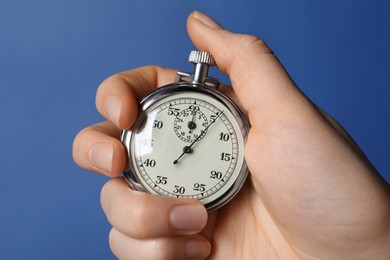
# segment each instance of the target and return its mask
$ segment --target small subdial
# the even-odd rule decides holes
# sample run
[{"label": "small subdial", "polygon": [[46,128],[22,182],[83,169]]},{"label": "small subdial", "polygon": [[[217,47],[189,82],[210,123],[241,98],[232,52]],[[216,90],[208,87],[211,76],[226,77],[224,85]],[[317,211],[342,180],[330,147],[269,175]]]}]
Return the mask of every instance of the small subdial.
[{"label": "small subdial", "polygon": [[199,110],[193,109],[187,108],[189,109],[182,110],[176,117],[174,121],[174,129],[177,136],[183,141],[191,143],[198,139],[197,141],[201,140],[205,134],[205,130],[208,126],[208,122],[206,116]]}]

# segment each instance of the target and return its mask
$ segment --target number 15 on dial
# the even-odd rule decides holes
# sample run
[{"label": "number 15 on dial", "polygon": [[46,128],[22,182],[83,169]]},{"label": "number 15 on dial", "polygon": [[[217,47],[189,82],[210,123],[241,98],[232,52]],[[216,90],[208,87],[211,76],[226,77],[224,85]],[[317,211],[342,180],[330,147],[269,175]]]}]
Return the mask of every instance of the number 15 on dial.
[{"label": "number 15 on dial", "polygon": [[190,61],[196,65],[193,74],[179,72],[177,82],[160,88],[148,95],[141,103],[141,112],[135,124],[132,128],[122,132],[122,141],[128,151],[129,161],[127,169],[124,174],[130,185],[134,189],[176,198],[192,198],[200,200],[210,212],[227,203],[240,190],[244,183],[248,173],[244,157],[244,146],[248,130],[248,125],[244,117],[236,105],[217,89],[219,82],[215,79],[207,77],[208,67],[214,64],[212,58],[208,53],[195,51],[190,53]]}]

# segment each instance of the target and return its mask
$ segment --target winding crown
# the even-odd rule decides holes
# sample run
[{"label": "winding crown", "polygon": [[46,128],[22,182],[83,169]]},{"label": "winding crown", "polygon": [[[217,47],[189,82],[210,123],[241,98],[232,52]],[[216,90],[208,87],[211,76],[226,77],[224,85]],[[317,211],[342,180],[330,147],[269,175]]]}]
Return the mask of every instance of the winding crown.
[{"label": "winding crown", "polygon": [[215,64],[215,63],[214,59],[210,53],[201,51],[194,50],[193,52],[192,50],[189,56],[189,62],[194,64],[199,63],[207,64],[210,66],[214,66]]}]

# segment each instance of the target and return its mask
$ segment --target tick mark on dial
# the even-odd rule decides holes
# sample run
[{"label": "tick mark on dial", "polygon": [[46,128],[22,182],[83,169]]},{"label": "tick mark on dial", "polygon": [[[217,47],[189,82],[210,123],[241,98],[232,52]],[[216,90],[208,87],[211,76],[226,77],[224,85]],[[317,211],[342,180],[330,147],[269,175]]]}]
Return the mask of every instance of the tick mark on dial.
[{"label": "tick mark on dial", "polygon": [[220,111],[215,119],[216,120],[210,121],[210,122],[205,129],[201,131],[197,138],[189,145],[191,146],[186,146],[183,148],[183,152],[177,159],[173,161],[173,164],[177,164],[180,159],[186,154],[191,153],[192,151],[191,147],[202,137],[203,137],[203,134],[206,134],[208,129],[209,129],[211,125],[213,125],[218,118],[224,113],[224,111]]}]

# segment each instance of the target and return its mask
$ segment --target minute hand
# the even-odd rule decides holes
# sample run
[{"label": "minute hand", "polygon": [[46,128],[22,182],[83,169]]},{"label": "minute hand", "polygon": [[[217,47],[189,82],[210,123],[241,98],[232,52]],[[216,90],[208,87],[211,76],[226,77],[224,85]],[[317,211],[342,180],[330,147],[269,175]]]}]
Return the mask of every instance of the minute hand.
[{"label": "minute hand", "polygon": [[217,116],[214,121],[211,121],[209,125],[202,131],[201,131],[199,135],[190,145],[191,146],[186,147],[183,149],[183,153],[173,162],[173,164],[177,164],[180,159],[185,155],[183,154],[189,153],[190,150],[191,152],[191,147],[198,141],[203,134],[204,133],[208,134],[206,132],[210,127],[211,125],[215,123],[218,118],[225,112],[223,111],[221,111]]}]

